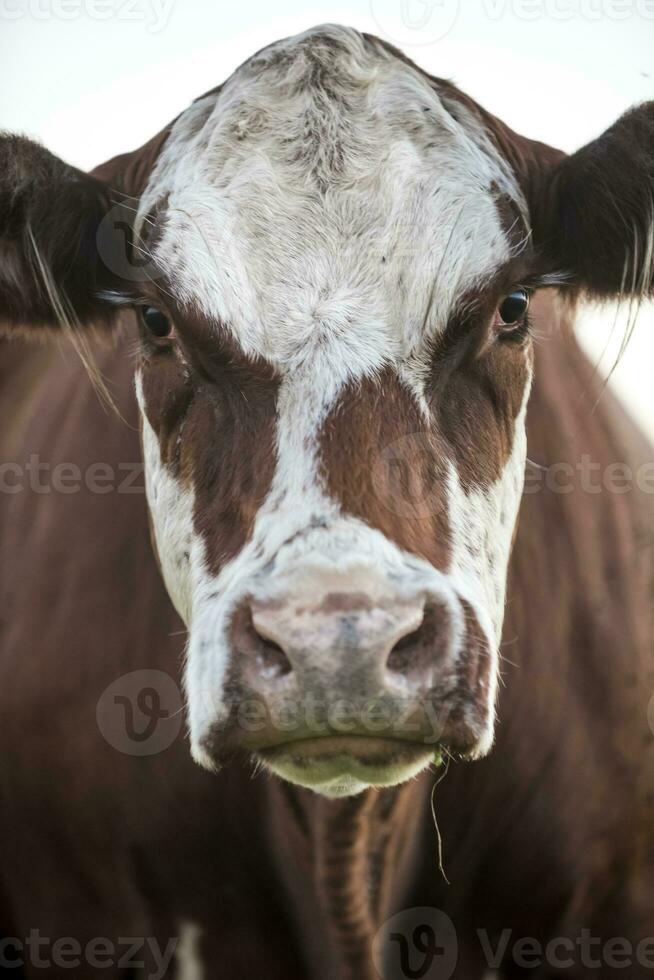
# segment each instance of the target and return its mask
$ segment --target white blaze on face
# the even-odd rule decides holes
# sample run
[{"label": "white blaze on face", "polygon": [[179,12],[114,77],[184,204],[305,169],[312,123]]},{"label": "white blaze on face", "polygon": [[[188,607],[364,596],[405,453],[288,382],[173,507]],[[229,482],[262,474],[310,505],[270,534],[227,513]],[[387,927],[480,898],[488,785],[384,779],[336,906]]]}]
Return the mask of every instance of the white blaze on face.
[{"label": "white blaze on face", "polygon": [[[455,468],[450,466],[449,501],[448,514],[452,539],[452,555],[448,572],[456,591],[470,603],[483,630],[490,640],[488,655],[492,658],[492,668],[488,674],[487,703],[489,718],[494,722],[499,666],[499,649],[503,623],[507,572],[513,535],[525,481],[526,440],[525,419],[531,384],[531,364],[527,362],[529,382],[526,386],[522,406],[515,423],[512,451],[499,478],[491,486],[467,492],[462,487]],[[490,724],[478,748],[478,755],[484,755],[491,748],[494,724]]]},{"label": "white blaze on face", "polygon": [[455,468],[450,466],[449,505],[448,513],[452,538],[452,555],[449,572],[455,581],[459,593],[468,599],[475,608],[483,611],[480,626],[499,644],[503,618],[506,583],[506,573],[514,529],[524,485],[526,450],[525,418],[530,385],[527,385],[521,409],[516,419],[512,451],[498,479],[490,486],[467,492],[461,485]]},{"label": "white blaze on face", "polygon": [[[495,193],[507,194],[523,212],[525,205],[509,169],[472,115],[461,107],[454,119],[429,81],[386,49],[345,28],[325,27],[271,46],[242,66],[217,93],[204,97],[179,116],[139,205],[141,220],[161,202],[165,216],[153,250],[177,299],[202,311],[209,326],[219,320],[247,354],[258,355],[274,364],[281,378],[277,424],[277,465],[270,491],[256,519],[251,541],[214,579],[206,570],[201,543],[193,527],[193,498],[162,467],[156,436],[145,419],[143,436],[149,501],[164,578],[181,616],[192,625],[186,680],[194,755],[207,765],[200,742],[223,709],[222,685],[229,653],[226,636],[230,613],[246,593],[269,597],[307,563],[344,575],[366,566],[443,601],[451,611],[454,636],[463,636],[458,594],[469,597],[494,643],[501,627],[502,592],[524,457],[520,417],[512,460],[495,489],[464,498],[452,473],[451,516],[455,526],[454,564],[447,575],[394,545],[379,532],[346,515],[325,491],[316,455],[320,428],[346,383],[369,377],[391,366],[426,413],[423,368],[429,339],[443,330],[458,298],[511,257],[495,203]],[[482,569],[475,566],[471,545],[483,552]]]},{"label": "white blaze on face", "polygon": [[155,253],[179,298],[199,306],[207,317],[223,322],[246,352],[258,354],[289,371],[323,343],[346,355],[354,351],[363,368],[373,369],[382,357],[404,359],[424,345],[424,330],[442,330],[457,298],[509,258],[509,246],[495,206],[495,192],[506,193],[524,207],[516,182],[479,123],[461,106],[456,108],[466,125],[455,120],[432,85],[421,74],[379,46],[365,43],[358,32],[327,26],[273,45],[239,68],[218,93],[193,104],[175,123],[140,205],[143,216],[165,198],[167,217]]},{"label": "white blaze on face", "polygon": [[158,437],[148,421],[140,372],[135,377],[136,394],[141,414],[141,436],[144,464],[146,496],[161,570],[168,592],[178,613],[185,623],[189,623],[191,618],[195,585],[202,572],[204,562],[202,542],[193,525],[194,500],[192,490],[182,485],[170,472],[162,460]]}]

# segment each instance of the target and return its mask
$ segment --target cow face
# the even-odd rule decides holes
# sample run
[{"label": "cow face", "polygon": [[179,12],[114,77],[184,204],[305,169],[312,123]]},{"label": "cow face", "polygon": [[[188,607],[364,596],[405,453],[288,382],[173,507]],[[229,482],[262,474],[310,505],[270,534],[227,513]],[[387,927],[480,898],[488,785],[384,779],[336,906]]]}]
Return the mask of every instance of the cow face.
[{"label": "cow face", "polygon": [[[547,283],[562,254],[571,267],[583,268],[568,234],[555,249],[551,215],[567,218],[574,168],[553,151],[530,148],[445,84],[437,84],[380,42],[341,28],[321,28],[264,50],[240,68],[221,90],[196,101],[173,125],[142,192],[134,231],[137,250],[151,263],[147,282],[111,287],[138,309],[142,351],[136,377],[150,513],[158,558],[169,593],[189,631],[186,684],[193,756],[210,769],[241,747],[289,781],[335,796],[400,782],[426,766],[443,748],[470,758],[483,755],[492,743],[505,584],[526,459],[525,414],[533,367],[528,308],[532,290]],[[616,266],[629,251],[614,242]],[[109,302],[106,284],[92,293]]]},{"label": "cow face", "polygon": [[[342,30],[317,32],[271,47],[241,68],[219,93],[201,99],[177,121],[142,198],[138,231],[162,276],[142,312],[144,355],[138,378],[149,501],[158,553],[169,591],[190,630],[187,683],[194,753],[209,766],[232,743],[254,747],[276,772],[329,791],[407,777],[430,761],[439,745],[476,756],[491,743],[505,580],[525,465],[524,416],[531,375],[531,349],[526,314],[530,268],[525,246],[526,204],[515,178],[481,126],[461,105],[454,116],[426,79],[378,44]],[[253,715],[252,731],[243,731],[243,704]]]}]

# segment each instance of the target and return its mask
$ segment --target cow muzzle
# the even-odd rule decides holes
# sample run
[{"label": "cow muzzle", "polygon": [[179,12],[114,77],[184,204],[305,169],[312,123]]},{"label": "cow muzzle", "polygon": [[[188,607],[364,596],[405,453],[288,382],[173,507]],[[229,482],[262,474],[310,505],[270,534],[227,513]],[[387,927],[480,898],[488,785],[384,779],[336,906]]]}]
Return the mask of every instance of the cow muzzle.
[{"label": "cow muzzle", "polygon": [[[466,667],[471,657],[477,662],[483,651],[467,649],[462,660],[466,613],[463,604],[451,594],[395,589],[370,572],[366,580],[352,583],[307,574],[294,574],[292,583],[272,597],[247,596],[234,611],[229,628],[231,663],[226,689],[231,708],[227,722],[214,727],[203,748],[213,757],[234,747],[248,749],[269,769],[287,780],[333,796],[349,794],[371,785],[386,786],[406,780],[430,764],[445,747],[464,754],[473,751],[487,719],[485,700],[469,689],[477,680]],[[476,704],[482,705],[477,718],[473,709]]]}]

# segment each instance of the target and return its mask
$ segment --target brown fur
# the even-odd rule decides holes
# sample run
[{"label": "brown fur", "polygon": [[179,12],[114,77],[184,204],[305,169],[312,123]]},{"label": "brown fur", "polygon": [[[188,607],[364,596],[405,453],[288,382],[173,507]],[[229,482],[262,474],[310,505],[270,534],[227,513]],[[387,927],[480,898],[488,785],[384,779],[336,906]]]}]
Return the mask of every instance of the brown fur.
[{"label": "brown fur", "polygon": [[[476,931],[513,929],[515,938],[592,935],[638,941],[652,934],[654,863],[654,741],[646,716],[654,680],[651,667],[654,560],[652,496],[633,488],[629,494],[587,493],[577,484],[569,494],[545,486],[525,497],[511,565],[497,744],[490,757],[473,765],[452,764],[435,800],[449,887],[440,876],[429,797],[434,776],[336,804],[234,765],[215,777],[193,765],[182,733],[166,751],[144,758],[121,754],[104,741],[95,722],[96,703],[110,682],[131,670],[156,666],[179,682],[183,637],[151,554],[143,494],[38,494],[28,489],[0,497],[0,712],[3,722],[0,780],[0,927],[6,935],[26,938],[32,928],[49,937],[176,936],[183,921],[198,922],[207,976],[373,980],[371,942],[384,919],[400,909],[428,906],[444,909],[456,925],[459,948],[456,978],[482,977],[485,968]],[[201,487],[214,568],[243,544],[272,469],[275,379],[257,365],[195,360],[196,389],[191,399],[178,367],[164,350],[145,350],[149,412],[172,466]],[[604,195],[626,189],[629,215],[651,194],[650,106],[618,123],[619,133],[574,156],[551,186],[559,223],[546,229],[545,182],[561,155],[516,137],[498,123],[494,137],[525,182],[544,254],[566,260],[580,284],[598,293],[613,291],[630,246]],[[69,352],[9,347],[0,378],[3,459],[23,462],[35,451],[46,461],[138,463],[139,450],[130,358],[120,334],[117,349],[98,355],[128,425],[102,411],[79,362]],[[592,412],[599,388],[570,331],[571,308],[547,293],[541,298],[538,325],[547,338],[536,350],[536,380],[528,417],[529,457],[537,464],[627,461],[635,469],[652,451],[608,394]],[[447,559],[447,524],[439,514],[397,516],[389,509],[387,476],[370,486],[376,446],[411,433],[418,422],[398,383],[389,377],[348,392],[327,423],[322,449],[326,478],[344,506],[437,564]],[[493,448],[488,457],[504,452],[516,363],[475,357],[461,367],[462,383],[443,367],[441,349],[434,382],[447,391],[423,468],[404,477],[420,493],[438,473],[438,440],[447,440],[463,464],[475,421]],[[52,317],[12,257],[4,286],[14,318],[22,296],[25,319]],[[597,152],[612,180],[585,184],[582,215],[569,188],[596,171]],[[195,434],[194,458],[177,455],[175,433],[183,417]],[[18,147],[21,159],[45,168],[48,183],[59,166],[41,151]],[[121,974],[84,965],[65,974],[85,980]],[[471,460],[468,479],[476,484],[492,478],[492,470]],[[83,181],[79,194],[89,195],[94,216],[105,192]],[[82,278],[78,266],[63,283],[74,300]],[[509,980],[522,975],[507,953],[501,974]],[[636,135],[641,134],[633,172],[624,157]],[[221,392],[199,378],[218,369]],[[576,976],[611,977],[612,969],[577,971]],[[238,407],[243,384],[248,385],[249,413]],[[24,405],[17,411],[17,378],[25,383]],[[242,445],[260,445],[252,459],[243,459]],[[4,210],[14,256],[18,239]],[[650,972],[635,966],[628,976],[642,978]],[[51,256],[54,271],[61,271],[59,251]],[[470,622],[471,645],[482,642]],[[570,245],[572,231],[587,238]],[[464,396],[474,391],[474,413]],[[481,656],[469,668],[484,669]]]},{"label": "brown fur", "polygon": [[143,388],[148,418],[159,438],[163,459],[172,471],[195,491],[195,509],[197,526],[205,541],[207,566],[216,575],[225,562],[239,552],[250,535],[256,514],[270,487],[276,459],[275,409],[278,381],[273,370],[264,362],[245,357],[226,331],[219,325],[207,326],[194,310],[171,310],[179,340],[177,353],[172,346],[156,347],[145,345],[141,364]]},{"label": "brown fur", "polygon": [[[182,735],[165,753],[142,759],[121,755],[103,741],[94,722],[95,703],[108,683],[129,670],[154,665],[178,678],[183,639],[151,556],[143,495],[18,495],[2,499],[3,691],[3,872],[0,893],[9,896],[0,917],[7,935],[25,936],[32,926],[52,935],[177,935],[181,918],[195,918],[205,931],[201,952],[233,977],[374,977],[367,946],[379,923],[395,910],[420,904],[444,908],[460,934],[460,980],[477,975],[479,950],[474,928],[513,928],[520,934],[546,938],[587,926],[599,935],[641,938],[651,932],[653,742],[645,714],[651,688],[651,591],[654,578],[651,499],[638,494],[557,494],[546,488],[526,497],[512,563],[497,747],[486,761],[452,766],[435,799],[450,887],[440,879],[428,797],[433,778],[337,805],[231,765],[217,778],[194,766]],[[529,422],[530,458],[543,465],[588,453],[603,464],[622,458],[636,465],[650,453],[607,395],[592,413],[596,389],[590,370],[556,311],[548,302],[549,341],[539,348]],[[51,353],[49,370],[30,388],[33,411],[11,441],[52,461],[72,458],[83,466],[99,457],[115,462],[139,459],[129,361],[121,353],[101,355],[132,429],[103,414],[76,360]],[[88,980],[93,970],[69,971]]]}]

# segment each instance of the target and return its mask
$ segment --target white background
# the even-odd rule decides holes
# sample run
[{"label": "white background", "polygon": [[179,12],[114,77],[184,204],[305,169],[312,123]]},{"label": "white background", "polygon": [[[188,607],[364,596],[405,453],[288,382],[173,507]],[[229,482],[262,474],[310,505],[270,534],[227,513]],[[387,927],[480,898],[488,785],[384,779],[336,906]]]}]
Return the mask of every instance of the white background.
[{"label": "white background", "polygon": [[[85,168],[141,144],[203,91],[213,87],[260,46],[318,23],[334,20],[379,34],[395,42],[429,72],[451,79],[517,131],[571,151],[601,132],[630,105],[654,96],[654,0],[363,0],[312,2],[291,0],[0,0],[0,128],[29,134],[72,163]],[[642,308],[632,341],[611,382],[649,432],[654,435],[654,305]],[[613,344],[605,350],[617,313],[613,309],[585,311],[579,335],[588,349],[605,375],[612,362],[624,317],[619,311]]]}]

